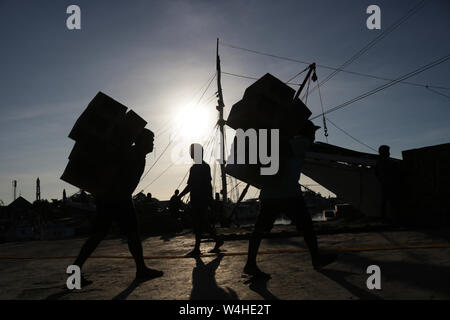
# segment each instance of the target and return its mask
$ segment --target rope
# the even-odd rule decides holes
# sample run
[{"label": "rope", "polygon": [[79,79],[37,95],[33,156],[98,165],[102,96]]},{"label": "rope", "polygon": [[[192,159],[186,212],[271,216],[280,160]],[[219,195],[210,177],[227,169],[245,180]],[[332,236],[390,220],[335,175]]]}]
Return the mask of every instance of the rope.
[{"label": "rope", "polygon": [[304,72],[309,69],[309,66],[307,67],[295,75],[285,82],[285,84],[289,84],[288,83],[296,78]]},{"label": "rope", "polygon": [[[139,182],[142,182],[143,180],[148,174],[151,170],[157,163],[168,149],[169,147],[180,132],[181,128],[178,128],[173,138],[171,139],[166,147],[160,155],[155,161],[153,164],[145,173],[141,178]],[[197,108],[200,102],[209,88],[212,82],[216,76],[216,73],[214,73],[213,77],[209,80],[208,84],[198,100],[194,107],[194,109]],[[146,188],[142,189],[145,190],[145,189]]]},{"label": "rope", "polygon": [[[423,0],[417,4],[411,9],[407,13],[407,14],[402,17],[394,23],[387,28],[374,39],[361,49],[359,51],[346,61],[336,70],[327,76],[319,85],[323,85],[337,74],[342,71],[342,69],[351,64],[365,53],[371,48],[379,41],[385,37],[406,21],[415,13],[421,9],[424,5],[426,0]],[[313,91],[318,87],[316,86],[310,91]]]},{"label": "rope", "polygon": [[[222,42],[223,46],[245,51],[256,54],[276,58],[282,60],[304,64],[309,65],[312,63],[310,62],[303,61],[292,58],[284,57],[249,49],[228,44]],[[347,70],[342,70],[342,69],[321,64],[316,64],[316,66],[322,68],[341,72],[359,76],[364,77],[380,80],[387,81],[392,81],[395,79],[383,77],[370,74],[353,71]],[[450,90],[450,87],[445,87],[412,82],[406,81],[401,81],[401,83],[413,86],[417,86],[426,88],[427,87],[433,88],[437,89]],[[222,74],[253,80],[258,80],[259,78],[254,77],[246,75],[239,74],[227,72],[222,71]],[[285,83],[291,85],[299,86],[299,84],[295,83]]]},{"label": "rope", "polygon": [[328,122],[329,122],[335,127],[339,130],[341,131],[355,141],[368,148],[377,153],[379,152],[374,148],[363,142],[359,140],[347,132],[343,129],[338,126],[328,118],[327,117]]},{"label": "rope", "polygon": [[[214,79],[216,75],[215,71],[211,77],[208,77],[208,79],[196,92],[189,101],[188,105],[193,101],[195,97],[201,90],[201,89],[205,87],[205,85],[210,84]],[[169,119],[166,123],[157,130],[155,132],[155,136],[164,134],[170,127],[171,126],[167,127],[172,119]]]},{"label": "rope", "polygon": [[432,89],[427,86],[426,89],[436,94],[446,97],[450,99],[450,96],[446,95],[442,93]]},{"label": "rope", "polygon": [[[359,96],[341,104],[328,110],[323,113],[324,115],[345,107],[353,103],[369,96],[390,87],[404,80],[421,73],[446,61],[450,58],[450,54],[449,54],[434,61],[413,71],[406,74],[388,83],[371,90]],[[309,120],[313,120],[323,115],[321,114],[313,117]]]},{"label": "rope", "polygon": [[[325,115],[323,115],[323,118],[324,134],[327,144],[328,142],[328,132]],[[321,107],[322,113],[324,113],[324,109],[323,104],[322,97],[320,89],[320,85],[318,81],[317,88],[318,88],[318,92],[320,100]],[[317,78],[317,75],[316,76]]]}]

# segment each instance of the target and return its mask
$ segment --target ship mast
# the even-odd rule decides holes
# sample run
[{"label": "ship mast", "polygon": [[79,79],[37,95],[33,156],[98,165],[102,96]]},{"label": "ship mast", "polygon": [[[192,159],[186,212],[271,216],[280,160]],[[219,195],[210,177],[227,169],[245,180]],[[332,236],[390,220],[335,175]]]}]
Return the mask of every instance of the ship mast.
[{"label": "ship mast", "polygon": [[222,183],[222,191],[223,213],[225,213],[226,207],[225,207],[227,200],[227,188],[225,168],[225,132],[224,128],[225,122],[223,116],[223,112],[224,106],[222,90],[221,81],[221,69],[219,53],[219,38],[217,38],[216,51],[216,67],[217,75],[216,73],[217,81],[217,87],[218,89],[217,94],[218,100],[218,104],[216,108],[219,113],[219,118],[218,123],[220,131],[220,149],[221,147],[220,156],[220,163]]}]

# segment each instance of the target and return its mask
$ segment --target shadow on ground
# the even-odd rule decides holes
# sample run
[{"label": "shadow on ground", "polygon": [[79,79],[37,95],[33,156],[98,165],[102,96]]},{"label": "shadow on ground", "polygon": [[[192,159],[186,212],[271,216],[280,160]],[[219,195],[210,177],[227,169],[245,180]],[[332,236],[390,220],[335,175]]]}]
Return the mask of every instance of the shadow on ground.
[{"label": "shadow on ground", "polygon": [[265,278],[251,277],[250,279],[245,281],[244,284],[248,284],[249,285],[249,289],[259,294],[263,299],[268,300],[280,300],[268,290],[267,285],[268,281],[270,280],[269,278]]},{"label": "shadow on ground", "polygon": [[220,253],[217,257],[207,264],[205,264],[200,257],[196,257],[196,265],[192,273],[192,285],[193,285],[190,297],[191,300],[238,300],[238,296],[235,291],[228,287],[225,289],[218,286],[215,277],[216,270],[217,270],[224,255]]}]

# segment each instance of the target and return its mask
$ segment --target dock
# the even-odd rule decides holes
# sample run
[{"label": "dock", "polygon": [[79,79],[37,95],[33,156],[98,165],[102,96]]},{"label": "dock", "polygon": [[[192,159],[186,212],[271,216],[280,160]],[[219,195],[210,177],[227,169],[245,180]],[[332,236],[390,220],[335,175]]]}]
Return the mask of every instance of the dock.
[{"label": "dock", "polygon": [[[258,258],[259,268],[272,275],[270,280],[252,279],[242,274],[248,243],[245,232],[240,236],[225,235],[226,241],[221,254],[208,253],[214,244],[206,239],[201,246],[203,255],[199,258],[184,257],[192,248],[194,240],[192,232],[186,231],[180,233],[149,237],[143,240],[144,253],[148,267],[165,271],[163,277],[140,283],[134,282],[135,268],[124,239],[108,239],[103,241],[86,264],[82,274],[94,283],[79,290],[67,290],[66,285],[66,269],[73,261],[85,239],[21,242],[0,244],[0,299],[69,299],[82,300],[86,299],[115,300],[129,299],[148,300],[278,300],[330,299],[345,300],[370,299],[450,299],[450,229],[409,230],[405,229],[319,234],[318,239],[320,248],[339,253],[338,260],[318,271],[313,268],[303,239],[292,226],[275,226],[272,235],[278,235],[263,240]],[[371,265],[379,265],[381,273],[381,289],[368,289],[366,283],[369,276],[366,269]],[[237,235],[237,228],[232,234]]]}]

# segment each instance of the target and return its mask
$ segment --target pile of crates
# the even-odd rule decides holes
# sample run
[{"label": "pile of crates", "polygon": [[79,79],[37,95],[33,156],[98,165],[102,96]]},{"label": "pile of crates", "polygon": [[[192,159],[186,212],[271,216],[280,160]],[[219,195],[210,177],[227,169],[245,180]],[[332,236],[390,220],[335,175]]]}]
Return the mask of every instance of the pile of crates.
[{"label": "pile of crates", "polygon": [[450,143],[438,145],[415,149],[407,150],[402,152],[405,177],[405,184],[407,196],[405,202],[406,214],[402,217],[405,221],[417,225],[425,226],[450,225],[450,208],[449,204],[450,194]]},{"label": "pile of crates", "polygon": [[[290,136],[293,131],[305,125],[307,120],[311,116],[311,112],[299,98],[294,99],[295,94],[295,90],[271,74],[269,72],[246,89],[242,100],[233,105],[226,123],[230,128],[243,130],[254,129],[257,131],[260,129],[280,129],[280,141],[281,153]],[[276,181],[277,176],[264,176],[260,174],[260,168],[265,166],[259,162],[256,164],[250,164],[246,162],[245,164],[237,164],[236,152],[232,152],[231,157],[227,160],[226,173],[236,178],[259,188],[264,184]],[[235,136],[232,146],[232,150],[236,151],[236,146],[237,140]],[[248,156],[248,143],[245,150]],[[270,143],[267,150],[271,150]],[[259,145],[259,134],[258,136],[258,147]],[[267,135],[270,137],[270,130]]]},{"label": "pile of crates", "polygon": [[79,188],[94,194],[101,194],[112,183],[119,169],[116,155],[129,149],[146,126],[147,122],[134,112],[125,106],[100,91],[90,103],[78,119],[68,137],[74,140],[75,144],[69,156],[69,160],[61,179]]}]

